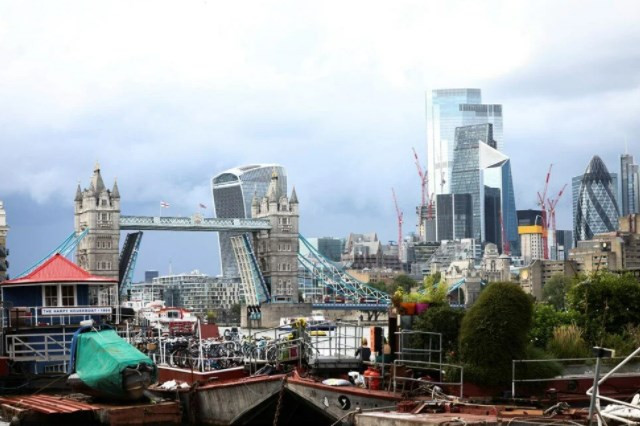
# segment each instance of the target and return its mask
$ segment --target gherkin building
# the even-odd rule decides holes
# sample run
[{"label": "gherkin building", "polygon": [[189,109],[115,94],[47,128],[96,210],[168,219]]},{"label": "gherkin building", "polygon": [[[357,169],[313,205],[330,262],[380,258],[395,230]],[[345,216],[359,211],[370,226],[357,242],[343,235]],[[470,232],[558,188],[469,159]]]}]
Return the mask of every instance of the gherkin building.
[{"label": "gherkin building", "polygon": [[578,194],[574,227],[574,234],[576,241],[589,240],[596,234],[617,230],[619,211],[616,200],[615,191],[611,176],[604,163],[599,156],[593,156],[582,178]]}]

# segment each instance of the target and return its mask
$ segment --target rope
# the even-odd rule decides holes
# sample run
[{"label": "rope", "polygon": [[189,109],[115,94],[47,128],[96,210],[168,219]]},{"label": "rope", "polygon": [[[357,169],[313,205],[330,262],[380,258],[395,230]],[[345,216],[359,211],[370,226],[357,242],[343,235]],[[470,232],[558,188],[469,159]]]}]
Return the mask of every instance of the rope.
[{"label": "rope", "polygon": [[273,425],[273,426],[277,426],[280,414],[281,407],[282,405],[282,401],[285,389],[286,380],[286,376],[282,378],[281,384],[281,388],[279,394],[278,401],[274,418]]}]

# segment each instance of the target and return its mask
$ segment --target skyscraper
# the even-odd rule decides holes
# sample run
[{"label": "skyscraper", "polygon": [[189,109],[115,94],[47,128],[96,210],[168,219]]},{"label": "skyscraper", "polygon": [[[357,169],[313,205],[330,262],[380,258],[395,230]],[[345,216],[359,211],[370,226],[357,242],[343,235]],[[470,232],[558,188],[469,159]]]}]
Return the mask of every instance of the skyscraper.
[{"label": "skyscraper", "polygon": [[[492,241],[487,239],[487,229],[491,231],[492,239],[496,239],[496,230],[501,236],[503,228],[507,240],[513,253],[517,254],[519,245],[517,230],[517,220],[510,164],[510,159],[496,149],[497,144],[493,137],[491,123],[459,127],[456,129],[454,158],[451,179],[451,194],[471,194],[473,215],[472,238],[480,242]],[[489,211],[485,205],[487,195],[490,199]],[[494,190],[499,190],[499,200],[495,200],[498,193]],[[494,189],[487,192],[488,187]]]},{"label": "skyscraper", "polygon": [[427,92],[426,103],[428,174],[429,191],[433,194],[450,193],[454,151],[455,147],[455,128],[464,126],[489,123],[493,124],[493,137],[497,144],[494,148],[503,151],[503,130],[502,105],[481,104],[481,89],[465,89],[440,89]]},{"label": "skyscraper", "polygon": [[471,194],[438,194],[436,197],[436,210],[439,212],[436,218],[436,237],[438,241],[468,238],[472,237],[473,214]]},{"label": "skyscraper", "polygon": [[[282,166],[275,164],[257,164],[237,167],[223,172],[213,177],[211,181],[215,217],[222,218],[251,218],[251,203],[254,196],[261,199],[265,196],[271,180],[272,173],[275,171],[278,176],[279,193],[287,194],[287,183],[286,170]],[[232,249],[230,238],[240,234],[233,232],[218,232],[222,275],[226,278],[239,278],[239,273]]]},{"label": "skyscraper", "polygon": [[626,215],[640,212],[640,179],[639,166],[634,163],[633,155],[623,154],[620,158],[621,167],[620,172],[621,194],[621,212],[623,216]]},{"label": "skyscraper", "polygon": [[617,191],[613,184],[613,180],[605,165],[599,156],[594,155],[581,179],[579,190],[574,196],[576,200],[574,223],[574,241],[591,240],[595,234],[617,230],[619,211],[615,195]]}]

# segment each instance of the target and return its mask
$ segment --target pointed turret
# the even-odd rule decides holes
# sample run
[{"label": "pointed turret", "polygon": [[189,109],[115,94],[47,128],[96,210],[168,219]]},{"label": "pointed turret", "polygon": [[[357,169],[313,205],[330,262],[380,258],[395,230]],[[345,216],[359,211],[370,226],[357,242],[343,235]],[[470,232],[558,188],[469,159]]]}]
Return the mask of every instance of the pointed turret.
[{"label": "pointed turret", "polygon": [[114,184],[111,193],[112,198],[116,198],[119,199],[120,197],[119,191],[116,178],[115,180],[114,178]]},{"label": "pointed turret", "polygon": [[94,169],[94,173],[91,180],[91,183],[95,192],[99,194],[100,193],[106,189],[100,173],[100,167],[98,162],[96,162]]},{"label": "pointed turret", "polygon": [[278,175],[275,166],[272,173],[271,180],[269,186],[267,190],[266,196],[270,202],[274,202],[275,203],[279,200],[280,196],[280,189],[278,183]]},{"label": "pointed turret", "polygon": [[292,204],[298,204],[299,202],[297,196],[296,190],[295,189],[295,185],[292,190],[291,196],[289,201],[291,205]]},{"label": "pointed turret", "polygon": [[74,201],[82,201],[82,193],[80,184],[78,181],[77,189]]}]

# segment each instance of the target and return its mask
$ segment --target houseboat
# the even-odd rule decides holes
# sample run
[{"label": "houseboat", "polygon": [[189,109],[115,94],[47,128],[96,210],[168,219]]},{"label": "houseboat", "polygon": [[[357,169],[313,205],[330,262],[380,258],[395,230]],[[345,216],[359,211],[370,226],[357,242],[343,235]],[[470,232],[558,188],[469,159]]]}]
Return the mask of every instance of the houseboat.
[{"label": "houseboat", "polygon": [[73,335],[82,321],[91,319],[98,323],[118,321],[117,296],[117,280],[109,278],[92,275],[60,254],[56,254],[25,276],[1,282],[0,289],[2,296],[0,350],[2,354],[0,361],[0,375],[18,377],[37,375],[61,374],[67,372],[70,356],[70,347]]},{"label": "houseboat", "polygon": [[336,324],[331,321],[326,319],[323,315],[319,314],[315,314],[307,317],[280,317],[280,329],[285,330],[291,330],[293,325],[296,321],[301,319],[305,321],[305,329],[309,331],[332,331],[336,329]]}]

